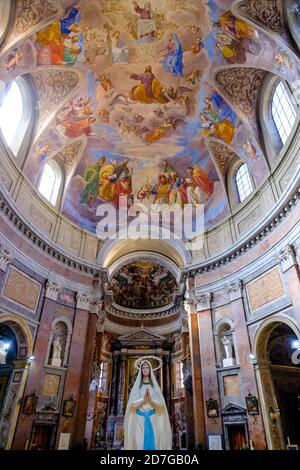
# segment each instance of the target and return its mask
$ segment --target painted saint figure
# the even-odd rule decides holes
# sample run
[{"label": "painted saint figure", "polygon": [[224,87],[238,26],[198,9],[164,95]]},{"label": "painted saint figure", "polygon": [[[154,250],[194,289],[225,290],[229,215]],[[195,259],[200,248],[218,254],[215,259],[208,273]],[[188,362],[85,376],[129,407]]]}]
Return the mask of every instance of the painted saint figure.
[{"label": "painted saint figure", "polygon": [[142,82],[140,84],[132,88],[130,95],[131,100],[136,101],[147,104],[150,104],[156,102],[164,104],[170,101],[164,94],[165,88],[164,86],[155,76],[150,65],[148,65],[145,69],[144,73],[138,74],[131,74],[130,79]]},{"label": "painted saint figure", "polygon": [[155,36],[156,26],[154,18],[154,14],[152,10],[150,2],[146,2],[144,8],[140,7],[136,1],[133,1],[133,6],[135,11],[139,16],[137,23],[137,35],[138,39],[142,40],[146,40],[148,42],[153,40]]},{"label": "painted saint figure", "polygon": [[150,362],[145,360],[140,364],[138,375],[130,394],[127,406],[124,424],[124,450],[172,450],[172,433],[167,409],[164,398],[156,379]]},{"label": "painted saint figure", "polygon": [[175,76],[182,77],[183,75],[183,67],[184,69],[183,60],[183,49],[179,38],[176,33],[172,33],[169,38],[169,42],[166,48],[161,52],[167,51],[167,53],[163,59],[162,64],[165,70],[169,71],[171,73]]},{"label": "painted saint figure", "polygon": [[96,163],[90,166],[85,170],[83,174],[83,178],[86,183],[86,185],[80,197],[80,204],[86,204],[90,207],[92,207],[92,203],[97,199],[99,188],[100,170],[104,164],[106,159],[103,155]]}]

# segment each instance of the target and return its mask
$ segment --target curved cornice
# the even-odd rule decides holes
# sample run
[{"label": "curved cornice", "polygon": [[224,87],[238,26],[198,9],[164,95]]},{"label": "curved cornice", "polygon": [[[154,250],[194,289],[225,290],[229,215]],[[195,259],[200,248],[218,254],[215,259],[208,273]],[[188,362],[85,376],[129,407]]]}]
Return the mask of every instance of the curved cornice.
[{"label": "curved cornice", "polygon": [[265,222],[250,235],[249,234],[232,247],[224,252],[221,256],[217,256],[205,262],[197,264],[187,271],[189,275],[196,275],[216,269],[225,264],[229,263],[247,252],[252,248],[262,241],[286,219],[294,207],[299,203],[300,195],[299,172],[297,174],[294,190],[279,204],[275,208]]},{"label": "curved cornice", "polygon": [[[250,250],[263,240],[286,219],[295,206],[299,203],[300,197],[300,188],[299,179],[300,173],[299,168],[290,187],[290,191],[286,192],[285,197],[281,199],[271,212],[269,216],[265,219],[264,223],[248,234],[241,240],[223,253],[210,259],[183,270],[185,274],[191,276],[216,269],[221,266],[231,262]],[[50,242],[45,240],[35,229],[25,222],[11,202],[9,202],[0,189],[0,210],[2,214],[7,219],[39,250],[41,250],[53,259],[72,268],[92,275],[97,278],[102,277],[104,282],[107,282],[107,270],[96,265],[85,262],[76,257],[72,257],[62,250],[58,249],[55,245]]]},{"label": "curved cornice", "polygon": [[44,237],[40,234],[27,222],[26,223],[14,204],[6,198],[0,187],[0,211],[5,218],[21,232],[22,236],[35,245],[37,249],[42,251],[50,257],[60,263],[64,264],[73,269],[92,275],[97,278],[102,277],[103,275],[103,280],[107,280],[106,270],[98,266],[83,261],[76,257],[72,257],[63,250],[60,249],[48,240],[46,241]]}]

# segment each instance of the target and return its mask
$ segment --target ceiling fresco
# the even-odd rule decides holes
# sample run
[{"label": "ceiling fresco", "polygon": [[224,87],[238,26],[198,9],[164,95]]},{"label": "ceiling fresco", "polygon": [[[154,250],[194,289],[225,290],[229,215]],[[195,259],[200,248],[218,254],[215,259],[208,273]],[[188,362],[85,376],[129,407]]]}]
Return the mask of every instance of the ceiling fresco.
[{"label": "ceiling fresco", "polygon": [[109,285],[109,290],[112,291],[114,302],[122,307],[138,309],[150,309],[164,307],[169,305],[174,301],[173,297],[177,289],[177,285],[174,277],[165,267],[146,259],[130,263],[120,269],[113,277]]},{"label": "ceiling fresco", "polygon": [[[64,16],[48,25],[18,44],[0,59],[0,78],[6,81],[19,74],[52,68],[80,70],[80,82],[67,102],[63,102],[32,148],[24,169],[26,176],[36,185],[44,164],[53,158],[59,159],[64,148],[82,140],[81,152],[68,162],[66,186],[61,209],[63,214],[81,227],[94,232],[97,221],[96,210],[99,205],[108,202],[118,207],[118,196],[128,196],[130,203],[139,202],[146,204],[205,204],[205,227],[210,229],[230,214],[225,188],[224,169],[229,165],[215,156],[214,149],[223,145],[227,150],[224,155],[236,155],[248,164],[257,186],[268,176],[269,170],[256,127],[252,124],[251,105],[260,88],[264,72],[272,72],[290,81],[300,76],[299,62],[294,52],[276,35],[269,34],[234,16],[230,11],[233,1],[171,0],[134,1],[126,0],[61,1],[66,8]],[[257,79],[246,74],[236,89],[231,77],[241,66],[262,71]],[[249,103],[250,111],[236,105],[244,94]],[[230,82],[231,89],[225,89]]]}]

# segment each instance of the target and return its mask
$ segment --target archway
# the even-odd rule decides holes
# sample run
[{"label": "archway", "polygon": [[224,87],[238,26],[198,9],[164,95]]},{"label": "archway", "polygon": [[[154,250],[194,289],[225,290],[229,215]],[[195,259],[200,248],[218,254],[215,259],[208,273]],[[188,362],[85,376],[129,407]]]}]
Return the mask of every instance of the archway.
[{"label": "archway", "polygon": [[0,370],[0,405],[1,409],[0,432],[0,449],[10,449],[18,417],[28,373],[32,351],[33,341],[31,333],[27,325],[15,315],[10,315],[0,314],[0,355],[1,359]]},{"label": "archway", "polygon": [[263,323],[256,334],[254,345],[254,350],[257,360],[256,369],[264,421],[269,449],[285,449],[288,444],[293,444],[300,445],[300,366],[294,359],[300,336],[299,330],[290,317],[284,316],[277,316]]}]

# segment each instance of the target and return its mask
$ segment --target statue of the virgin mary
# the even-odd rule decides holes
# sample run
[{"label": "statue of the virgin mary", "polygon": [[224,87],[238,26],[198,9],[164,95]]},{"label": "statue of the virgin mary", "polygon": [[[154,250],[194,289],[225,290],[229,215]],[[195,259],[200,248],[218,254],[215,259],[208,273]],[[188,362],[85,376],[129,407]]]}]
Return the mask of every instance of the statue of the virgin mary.
[{"label": "statue of the virgin mary", "polygon": [[139,371],[128,400],[124,424],[124,449],[129,450],[172,450],[172,433],[167,409],[163,395],[153,372],[151,363],[147,360],[143,360],[139,366]]}]

